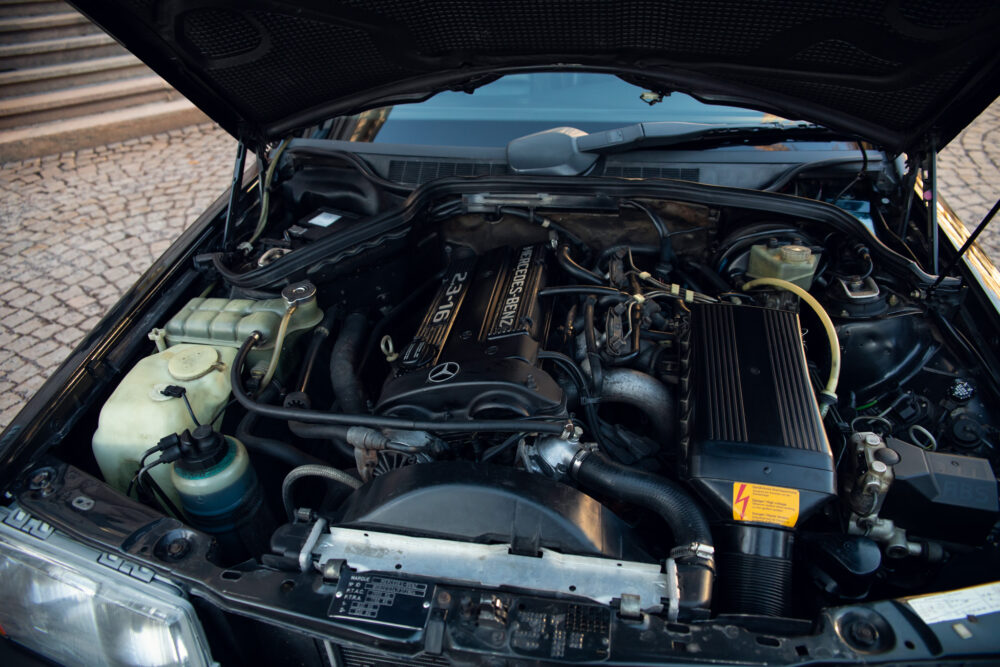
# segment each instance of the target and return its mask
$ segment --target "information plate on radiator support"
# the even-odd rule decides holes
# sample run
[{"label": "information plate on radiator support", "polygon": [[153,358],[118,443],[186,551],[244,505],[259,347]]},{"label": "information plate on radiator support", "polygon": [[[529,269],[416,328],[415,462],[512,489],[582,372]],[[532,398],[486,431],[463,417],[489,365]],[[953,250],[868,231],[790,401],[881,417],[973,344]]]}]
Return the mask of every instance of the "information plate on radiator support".
[{"label": "information plate on radiator support", "polygon": [[339,581],[334,599],[329,610],[329,616],[333,618],[388,627],[421,630],[425,624],[433,590],[432,583],[373,572],[358,573],[346,571]]}]

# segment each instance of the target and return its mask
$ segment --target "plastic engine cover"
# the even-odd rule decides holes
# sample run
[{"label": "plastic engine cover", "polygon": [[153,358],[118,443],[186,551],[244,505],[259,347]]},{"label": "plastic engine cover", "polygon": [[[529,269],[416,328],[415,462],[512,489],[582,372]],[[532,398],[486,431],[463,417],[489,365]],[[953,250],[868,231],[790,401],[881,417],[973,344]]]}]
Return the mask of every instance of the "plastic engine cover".
[{"label": "plastic engine cover", "polygon": [[490,544],[511,544],[514,552],[524,555],[534,555],[543,547],[566,553],[645,561],[650,559],[637,543],[627,525],[607,508],[588,496],[568,486],[532,474],[502,466],[464,462],[436,462],[408,466],[379,476],[353,493],[330,519],[332,524],[363,529],[398,531],[405,534]]},{"label": "plastic engine cover", "polygon": [[440,287],[412,341],[404,349],[394,370],[385,383],[376,410],[382,414],[419,419],[478,419],[527,417],[541,414],[560,415],[566,410],[563,392],[556,382],[537,366],[538,354],[548,326],[548,316],[538,302],[537,294],[545,282],[545,247],[541,245],[498,249],[479,258],[467,249],[455,249]]},{"label": "plastic engine cover", "polygon": [[686,432],[683,444],[690,479],[723,520],[792,528],[836,494],[833,454],[824,431],[806,365],[797,313],[749,306],[712,304],[692,306],[686,377],[687,394],[682,404],[682,427]]}]

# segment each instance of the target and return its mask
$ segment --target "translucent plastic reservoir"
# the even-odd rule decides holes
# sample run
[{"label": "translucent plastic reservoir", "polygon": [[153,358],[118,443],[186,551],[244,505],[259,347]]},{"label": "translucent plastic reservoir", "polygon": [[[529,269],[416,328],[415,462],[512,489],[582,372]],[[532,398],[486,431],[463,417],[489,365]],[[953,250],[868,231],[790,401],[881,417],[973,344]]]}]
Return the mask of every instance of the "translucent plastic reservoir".
[{"label": "translucent plastic reservoir", "polygon": [[[197,427],[182,399],[165,396],[161,390],[171,385],[185,387],[187,399],[200,423],[208,424],[225,405],[230,395],[230,368],[237,350],[231,347],[179,344],[139,361],[123,379],[102,408],[97,429],[93,438],[93,451],[104,478],[109,484],[124,492],[137,469],[142,455],[163,437]],[[150,474],[176,504],[180,501],[171,479],[170,465],[159,465],[151,469]]]},{"label": "translucent plastic reservoir", "polygon": [[788,245],[775,247],[759,244],[751,247],[747,275],[751,278],[777,278],[791,282],[806,290],[810,288],[818,261],[819,257],[806,247],[797,245]]}]

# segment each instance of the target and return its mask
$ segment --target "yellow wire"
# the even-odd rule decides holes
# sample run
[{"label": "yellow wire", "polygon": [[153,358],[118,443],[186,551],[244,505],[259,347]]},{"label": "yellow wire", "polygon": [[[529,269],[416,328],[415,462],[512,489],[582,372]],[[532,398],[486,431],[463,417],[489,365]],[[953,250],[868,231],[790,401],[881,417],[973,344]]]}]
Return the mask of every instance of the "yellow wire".
[{"label": "yellow wire", "polygon": [[[746,291],[758,286],[770,286],[793,293],[809,306],[818,316],[829,339],[831,356],[831,364],[829,377],[823,393],[829,394],[835,398],[841,366],[841,355],[838,336],[832,320],[819,302],[805,290],[797,285],[788,281],[776,278],[759,278],[744,284],[742,289]],[[820,415],[825,417],[830,405],[823,403],[820,408]]]},{"label": "yellow wire", "polygon": [[249,245],[253,245],[263,232],[266,226],[269,210],[269,189],[273,176],[282,154],[289,143],[289,139],[285,139],[277,148],[265,173],[265,177],[261,192],[261,197],[260,214],[257,226],[252,236],[249,241]]},{"label": "yellow wire", "polygon": [[293,313],[296,309],[296,304],[290,304],[282,317],[274,344],[274,348],[267,368],[258,390],[258,394],[267,386],[273,377],[277,366],[289,322]]}]

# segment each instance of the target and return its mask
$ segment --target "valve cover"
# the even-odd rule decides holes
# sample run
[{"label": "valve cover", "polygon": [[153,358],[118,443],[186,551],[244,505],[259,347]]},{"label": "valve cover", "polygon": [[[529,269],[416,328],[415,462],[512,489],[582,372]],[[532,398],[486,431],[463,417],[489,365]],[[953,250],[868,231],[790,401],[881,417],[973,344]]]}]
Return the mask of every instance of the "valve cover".
[{"label": "valve cover", "polygon": [[492,419],[564,414],[565,408],[564,394],[558,384],[538,366],[538,355],[547,332],[549,317],[538,301],[538,291],[544,286],[546,275],[546,248],[540,244],[520,247],[496,249],[480,257],[465,248],[454,249],[445,276],[421,324],[384,386],[376,410],[381,414],[418,419]]}]

